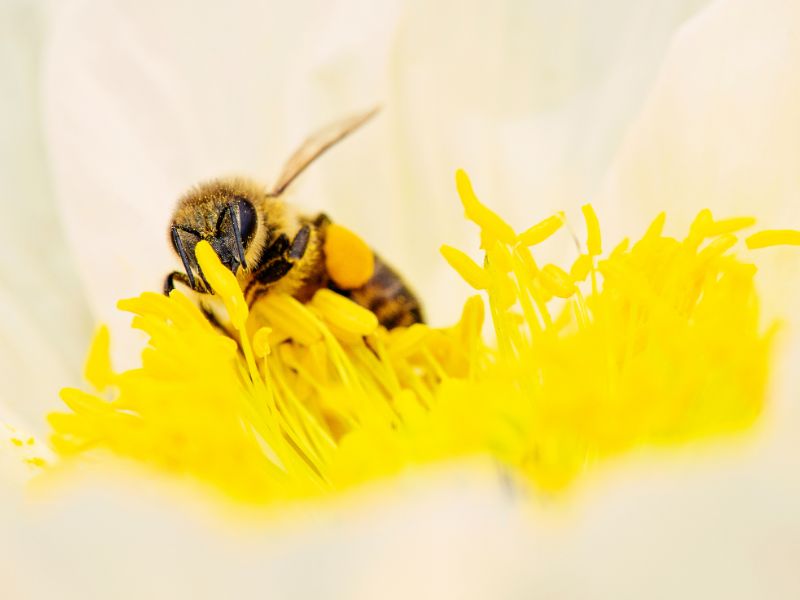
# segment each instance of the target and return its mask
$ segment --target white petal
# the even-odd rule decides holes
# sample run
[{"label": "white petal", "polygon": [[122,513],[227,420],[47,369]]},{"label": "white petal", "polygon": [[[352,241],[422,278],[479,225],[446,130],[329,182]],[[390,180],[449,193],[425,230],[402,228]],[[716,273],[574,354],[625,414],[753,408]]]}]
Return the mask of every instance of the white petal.
[{"label": "white petal", "polygon": [[14,1],[0,5],[0,72],[4,73],[0,101],[0,189],[2,208],[0,220],[0,316],[0,405],[13,406],[35,432],[45,431],[44,413],[61,405],[57,393],[61,386],[79,383],[83,355],[91,328],[91,321],[71,253],[62,228],[59,211],[53,199],[39,113],[41,92],[38,73],[44,25],[38,3]]},{"label": "white petal", "polygon": [[619,198],[625,210],[640,215],[639,221],[652,217],[654,212],[665,208],[683,225],[700,209],[707,206],[718,215],[757,214],[765,227],[782,227],[800,224],[796,205],[800,190],[800,40],[795,31],[800,18],[800,4],[792,0],[721,0],[700,15],[676,37],[657,82],[639,118],[632,125],[625,146],[617,158],[609,179],[610,193]]},{"label": "white petal", "polygon": [[614,471],[603,485],[589,485],[571,502],[555,504],[520,495],[486,471],[448,469],[377,485],[322,507],[303,505],[277,519],[243,514],[229,526],[189,499],[154,493],[152,481],[81,480],[78,488],[17,513],[12,497],[0,496],[0,560],[24,598],[180,597],[211,598],[265,594],[270,598],[571,598],[795,598],[800,591],[795,567],[800,535],[798,442],[795,434],[784,435],[728,453],[712,452],[707,458],[653,462],[653,458]]}]

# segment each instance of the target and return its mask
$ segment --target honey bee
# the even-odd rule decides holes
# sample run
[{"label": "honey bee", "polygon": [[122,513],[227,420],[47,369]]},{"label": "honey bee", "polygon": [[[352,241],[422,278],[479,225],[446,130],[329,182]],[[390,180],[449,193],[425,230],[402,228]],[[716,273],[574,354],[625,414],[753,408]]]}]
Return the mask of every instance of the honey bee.
[{"label": "honey bee", "polygon": [[[321,288],[329,288],[375,313],[380,323],[388,329],[423,322],[422,307],[415,295],[393,269],[374,254],[374,274],[362,285],[347,290],[333,280],[326,267],[325,246],[326,233],[332,221],[324,214],[305,216],[296,211],[281,198],[286,190],[306,168],[326,151],[368,121],[378,111],[375,109],[328,126],[309,137],[287,161],[276,184],[269,189],[249,179],[236,177],[216,179],[199,185],[188,191],[178,202],[169,229],[171,245],[183,264],[184,271],[174,271],[165,278],[164,291],[168,295],[178,281],[200,294],[207,294],[212,290],[204,277],[195,255],[196,244],[201,240],[208,241],[224,265],[237,277],[249,307],[267,292],[284,292],[305,303]],[[204,311],[212,322],[217,322],[213,312],[204,306]]]}]

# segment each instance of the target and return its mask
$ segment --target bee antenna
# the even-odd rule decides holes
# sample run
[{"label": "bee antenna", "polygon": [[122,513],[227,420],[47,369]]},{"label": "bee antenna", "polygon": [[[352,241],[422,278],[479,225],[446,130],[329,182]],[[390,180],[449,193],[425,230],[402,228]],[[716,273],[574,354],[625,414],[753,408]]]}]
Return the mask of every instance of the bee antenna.
[{"label": "bee antenna", "polygon": [[177,226],[172,225],[172,235],[173,243],[183,263],[190,285],[194,289],[195,287],[195,280],[187,254],[182,240],[178,232]]},{"label": "bee antenna", "polygon": [[239,260],[243,268],[247,268],[246,260],[245,260],[243,244],[240,227],[233,210],[233,203],[229,203],[228,208],[234,232],[234,234],[237,246],[237,251],[239,256]]}]

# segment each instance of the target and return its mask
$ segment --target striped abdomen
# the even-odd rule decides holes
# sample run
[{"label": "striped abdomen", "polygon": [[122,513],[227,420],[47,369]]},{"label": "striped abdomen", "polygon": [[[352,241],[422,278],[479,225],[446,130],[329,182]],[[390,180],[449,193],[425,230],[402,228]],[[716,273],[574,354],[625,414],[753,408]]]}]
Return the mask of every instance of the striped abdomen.
[{"label": "striped abdomen", "polygon": [[375,264],[374,273],[368,282],[361,287],[349,290],[340,290],[332,282],[328,284],[330,288],[375,313],[380,323],[388,329],[400,326],[409,326],[415,323],[424,322],[421,304],[396,272],[375,255]]}]

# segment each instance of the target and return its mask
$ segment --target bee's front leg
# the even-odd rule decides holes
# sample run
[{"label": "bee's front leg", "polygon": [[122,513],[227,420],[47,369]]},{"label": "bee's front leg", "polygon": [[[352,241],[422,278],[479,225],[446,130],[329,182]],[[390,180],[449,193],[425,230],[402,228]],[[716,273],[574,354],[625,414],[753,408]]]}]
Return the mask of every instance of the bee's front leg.
[{"label": "bee's front leg", "polygon": [[293,260],[298,260],[304,256],[310,239],[311,230],[309,225],[304,225],[295,236],[288,251],[288,257]]},{"label": "bee's front leg", "polygon": [[262,284],[270,284],[280,280],[289,272],[294,265],[284,258],[279,258],[265,264],[255,275],[256,280]]},{"label": "bee's front leg", "polygon": [[257,282],[264,284],[270,284],[280,280],[292,269],[296,261],[304,256],[309,242],[311,231],[309,225],[304,225],[289,244],[288,237],[282,235],[273,245],[272,251],[278,256],[263,265],[255,275]]},{"label": "bee's front leg", "polygon": [[164,294],[168,296],[173,289],[175,289],[175,280],[193,289],[192,283],[189,278],[185,273],[178,271],[173,271],[165,278],[164,287]]}]

